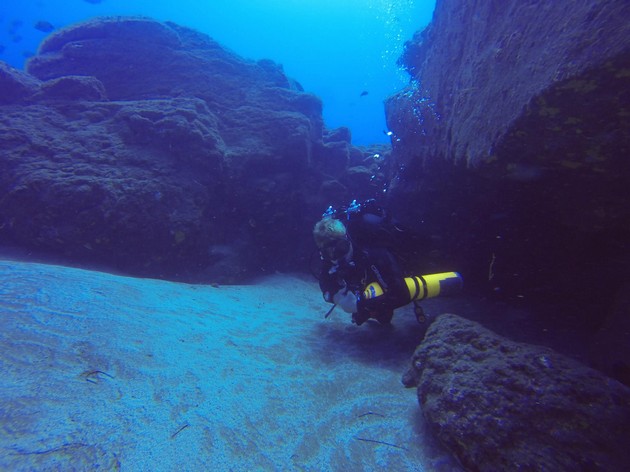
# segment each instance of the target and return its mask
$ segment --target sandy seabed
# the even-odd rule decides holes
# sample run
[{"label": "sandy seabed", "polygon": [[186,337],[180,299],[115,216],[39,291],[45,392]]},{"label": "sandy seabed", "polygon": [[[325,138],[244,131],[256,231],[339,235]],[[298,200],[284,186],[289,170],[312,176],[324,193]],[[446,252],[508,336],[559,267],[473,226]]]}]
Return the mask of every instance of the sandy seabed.
[{"label": "sandy seabed", "polygon": [[400,379],[423,332],[408,307],[397,311],[392,328],[369,323],[357,328],[349,322],[349,316],[337,309],[326,321],[323,316],[329,306],[323,302],[315,280],[278,274],[251,285],[214,287],[132,278],[70,267],[0,260],[0,416],[0,470],[244,471],[411,471],[452,470],[448,457],[433,444],[424,428],[415,390],[403,388]]}]

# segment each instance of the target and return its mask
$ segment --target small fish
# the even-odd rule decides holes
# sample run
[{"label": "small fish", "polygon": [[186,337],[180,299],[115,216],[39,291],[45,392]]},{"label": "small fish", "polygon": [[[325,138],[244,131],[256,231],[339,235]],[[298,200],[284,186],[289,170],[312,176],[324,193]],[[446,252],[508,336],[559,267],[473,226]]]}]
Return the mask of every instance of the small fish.
[{"label": "small fish", "polygon": [[3,44],[0,44],[0,54],[4,52],[6,48]]},{"label": "small fish", "polygon": [[9,34],[12,35],[16,33],[21,27],[23,25],[23,21],[21,20],[13,20],[10,24],[10,26],[8,30]]},{"label": "small fish", "polygon": [[15,35],[11,37],[12,42],[14,43],[18,43],[22,41],[23,37],[19,35]]},{"label": "small fish", "polygon": [[39,20],[34,24],[34,28],[42,32],[47,33],[52,31],[56,28],[49,22],[44,20]]},{"label": "small fish", "polygon": [[369,92],[364,90],[364,91],[361,92],[360,97],[367,96]]}]

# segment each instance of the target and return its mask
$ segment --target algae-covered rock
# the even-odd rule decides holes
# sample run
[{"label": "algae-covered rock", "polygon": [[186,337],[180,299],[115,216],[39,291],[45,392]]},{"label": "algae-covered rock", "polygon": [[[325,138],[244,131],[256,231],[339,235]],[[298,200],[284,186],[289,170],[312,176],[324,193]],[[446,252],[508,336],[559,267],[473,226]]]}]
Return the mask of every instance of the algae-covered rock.
[{"label": "algae-covered rock", "polygon": [[8,243],[67,262],[94,264],[136,275],[195,281],[242,281],[248,276],[262,272],[304,268],[312,249],[311,226],[333,198],[347,198],[347,188],[338,194],[324,186],[326,168],[334,162],[338,175],[344,174],[352,147],[348,130],[328,133],[323,124],[321,101],[283,73],[282,67],[270,60],[252,61],[236,55],[205,35],[177,25],[144,18],[99,18],[65,28],[47,36],[37,55],[28,60],[27,74],[3,66],[0,70],[0,214],[0,243]]},{"label": "algae-covered rock", "polygon": [[416,383],[419,401],[424,416],[438,437],[458,458],[468,470],[492,471],[499,470],[622,470],[630,459],[630,433],[627,427],[630,421],[630,388],[549,348],[513,342],[490,331],[478,324],[455,315],[441,315],[430,327],[412,359],[412,367],[405,377],[408,386]]}]

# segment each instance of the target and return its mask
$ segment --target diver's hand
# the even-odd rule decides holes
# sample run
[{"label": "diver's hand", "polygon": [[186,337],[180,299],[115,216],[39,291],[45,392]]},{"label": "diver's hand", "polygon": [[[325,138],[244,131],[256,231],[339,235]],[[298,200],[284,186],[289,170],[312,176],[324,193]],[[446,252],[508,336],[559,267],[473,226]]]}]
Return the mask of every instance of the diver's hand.
[{"label": "diver's hand", "polygon": [[357,296],[351,291],[346,291],[344,294],[342,289],[333,296],[333,300],[335,304],[342,308],[346,313],[355,313],[357,310]]}]

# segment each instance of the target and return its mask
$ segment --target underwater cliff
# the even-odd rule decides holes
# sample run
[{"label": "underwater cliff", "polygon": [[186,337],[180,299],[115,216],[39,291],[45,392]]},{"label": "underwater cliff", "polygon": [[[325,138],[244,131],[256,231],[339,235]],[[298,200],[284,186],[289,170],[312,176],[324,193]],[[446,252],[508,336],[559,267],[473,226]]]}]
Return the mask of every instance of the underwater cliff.
[{"label": "underwater cliff", "polygon": [[[457,266],[466,276],[467,283],[491,297],[518,303],[558,304],[558,316],[592,333],[607,326],[627,327],[616,313],[626,304],[620,297],[628,290],[630,263],[630,162],[627,155],[630,148],[630,5],[626,2],[491,2],[481,5],[454,0],[438,1],[432,24],[408,42],[400,63],[409,71],[411,85],[386,101],[387,120],[394,136],[392,158],[398,173],[392,179],[389,196],[394,211],[409,224],[430,235],[424,257],[426,263]],[[606,367],[629,380],[628,363]],[[613,343],[624,353],[625,340]]]}]

